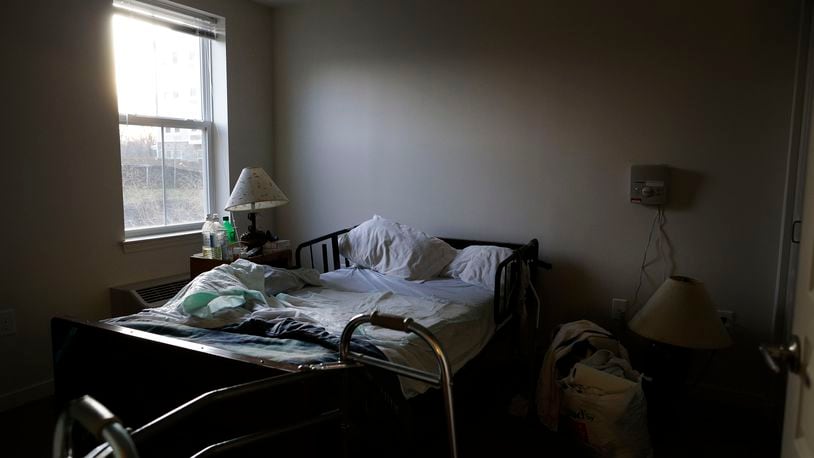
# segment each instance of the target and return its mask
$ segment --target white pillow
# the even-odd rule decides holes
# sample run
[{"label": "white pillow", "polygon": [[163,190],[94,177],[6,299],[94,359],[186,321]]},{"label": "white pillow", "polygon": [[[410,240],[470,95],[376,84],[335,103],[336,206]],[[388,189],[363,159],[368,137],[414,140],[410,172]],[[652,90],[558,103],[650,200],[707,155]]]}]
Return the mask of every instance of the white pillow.
[{"label": "white pillow", "polygon": [[356,264],[389,275],[410,280],[426,280],[437,276],[441,271],[456,255],[456,250],[443,241],[408,226],[374,215],[372,219],[366,221],[339,238],[339,253]]},{"label": "white pillow", "polygon": [[456,256],[443,272],[448,276],[459,279],[465,282],[483,287],[489,289],[494,290],[495,286],[495,277],[498,265],[512,254],[513,250],[504,247],[492,246],[485,246],[473,245],[460,250]]}]

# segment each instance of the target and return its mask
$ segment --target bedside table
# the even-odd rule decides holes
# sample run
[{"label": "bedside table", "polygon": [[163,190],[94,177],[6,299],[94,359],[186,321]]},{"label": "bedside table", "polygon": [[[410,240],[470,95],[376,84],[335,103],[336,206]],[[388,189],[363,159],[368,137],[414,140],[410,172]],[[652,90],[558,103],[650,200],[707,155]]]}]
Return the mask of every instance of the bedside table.
[{"label": "bedside table", "polygon": [[[288,249],[243,259],[259,264],[282,268],[290,268],[292,265],[292,251]],[[230,263],[230,261],[206,258],[200,253],[190,256],[190,278],[194,278],[201,273],[208,271],[219,265]]]}]

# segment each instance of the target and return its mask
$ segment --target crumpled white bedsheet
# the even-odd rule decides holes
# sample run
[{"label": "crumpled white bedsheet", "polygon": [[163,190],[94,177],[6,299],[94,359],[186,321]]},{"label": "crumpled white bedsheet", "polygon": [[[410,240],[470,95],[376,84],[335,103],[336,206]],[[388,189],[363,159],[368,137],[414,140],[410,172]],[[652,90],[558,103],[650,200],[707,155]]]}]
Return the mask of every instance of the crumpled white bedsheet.
[{"label": "crumpled white bedsheet", "polygon": [[[339,336],[350,319],[357,314],[377,311],[411,318],[428,329],[439,339],[454,372],[459,369],[479,352],[488,341],[492,332],[491,308],[476,305],[462,304],[438,298],[405,296],[387,292],[360,293],[321,288],[309,288],[290,294],[278,294],[277,300],[289,307],[300,311],[334,334]],[[390,361],[433,373],[439,370],[436,358],[430,347],[418,336],[367,325],[357,328],[356,333],[365,336],[387,356]],[[403,392],[408,398],[427,390],[429,385],[404,377],[400,377]]]},{"label": "crumpled white bedsheet", "polygon": [[[243,260],[238,260],[229,265],[219,266],[198,276],[162,307],[144,310],[137,314],[114,319],[109,322],[124,324],[128,321],[160,320],[202,328],[217,328],[254,318],[271,319],[288,317],[322,326],[337,337],[353,316],[374,311],[408,317],[426,327],[439,339],[455,372],[477,354],[489,340],[493,331],[491,302],[468,300],[461,302],[453,301],[434,294],[421,296],[398,294],[391,291],[362,292],[338,290],[342,282],[331,284],[331,288],[311,287],[270,297],[263,293],[268,282],[264,282],[265,267]],[[357,333],[365,336],[385,354],[391,361],[434,373],[438,371],[435,355],[427,344],[416,335],[366,325],[358,328]],[[428,390],[428,385],[400,376],[403,393],[408,398]],[[427,282],[425,291],[446,291],[455,280],[445,279],[443,288],[435,290]],[[303,284],[313,281],[313,272],[303,272]],[[482,292],[476,291],[475,297],[483,296]]]},{"label": "crumpled white bedsheet", "polygon": [[[270,308],[276,309],[275,317],[283,318],[287,317],[298,318],[302,315],[298,310],[285,310],[286,306],[278,301],[275,297],[266,295],[265,290],[296,289],[306,285],[320,284],[318,272],[312,269],[283,270],[257,264],[241,259],[230,264],[218,266],[197,276],[162,307],[146,309],[137,314],[113,319],[111,323],[125,323],[132,320],[156,320],[176,323],[206,329],[218,328],[245,320],[257,311],[266,311]],[[303,317],[302,321],[313,321]],[[271,315],[266,313],[267,319]]]}]

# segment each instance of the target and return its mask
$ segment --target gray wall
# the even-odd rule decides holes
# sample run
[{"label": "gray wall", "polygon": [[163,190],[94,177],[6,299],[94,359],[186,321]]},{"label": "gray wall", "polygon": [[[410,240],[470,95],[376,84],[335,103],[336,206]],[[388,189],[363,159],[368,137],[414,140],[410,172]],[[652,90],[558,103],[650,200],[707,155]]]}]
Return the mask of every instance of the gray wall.
[{"label": "gray wall", "polygon": [[[627,202],[629,165],[665,163],[676,169],[673,203],[666,210],[668,232],[674,251],[677,272],[704,280],[719,307],[737,312],[736,348],[720,352],[707,379],[729,391],[761,392],[766,379],[753,345],[770,336],[797,29],[796,1],[645,2],[471,1],[308,1],[274,9],[275,158],[278,182],[292,202],[276,212],[281,234],[300,240],[358,223],[376,212],[441,236],[516,241],[540,238],[543,257],[556,266],[544,279],[547,324],[584,317],[608,324],[611,297],[632,298],[653,211]],[[642,297],[647,298],[662,275],[657,265],[642,289]]]},{"label": "gray wall", "polygon": [[[201,248],[196,238],[195,243],[127,254],[122,251],[123,227],[117,112],[110,31],[111,0],[32,1],[4,2],[0,35],[3,70],[0,77],[2,96],[2,177],[0,191],[5,198],[6,212],[0,233],[5,244],[0,309],[15,309],[19,333],[0,339],[0,410],[48,392],[51,378],[49,320],[53,315],[70,315],[85,318],[102,318],[109,314],[108,286],[188,271],[188,256]],[[229,174],[232,184],[245,165],[261,165],[271,171],[271,22],[269,8],[246,1],[196,0],[192,4],[227,18],[227,63],[229,102]],[[221,191],[220,200],[225,201],[229,191]]]}]

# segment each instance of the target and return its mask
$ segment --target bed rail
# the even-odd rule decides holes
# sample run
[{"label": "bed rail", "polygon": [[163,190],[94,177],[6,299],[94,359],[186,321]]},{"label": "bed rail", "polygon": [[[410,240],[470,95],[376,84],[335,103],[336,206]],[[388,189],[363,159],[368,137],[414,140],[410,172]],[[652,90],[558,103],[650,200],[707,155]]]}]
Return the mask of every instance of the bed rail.
[{"label": "bed rail", "polygon": [[510,247],[514,250],[512,254],[498,265],[495,276],[494,307],[494,317],[497,328],[502,327],[511,317],[513,313],[513,306],[519,298],[519,295],[526,293],[517,289],[530,284],[530,278],[523,279],[523,276],[530,276],[534,268],[542,268],[548,270],[552,268],[551,264],[539,259],[539,243],[537,239],[533,239],[524,245],[515,245],[511,247],[507,244],[498,244],[492,243],[493,245]]},{"label": "bed rail", "polygon": [[[338,240],[339,236],[350,231],[353,227],[334,232],[302,243],[296,248],[295,255],[295,266],[299,268],[303,267],[301,253],[307,248],[310,261],[310,267],[316,269],[317,265],[314,259],[314,247],[319,245],[322,263],[322,271],[326,273],[331,270],[337,270],[341,268]],[[331,250],[331,259],[333,262],[333,268],[330,268],[329,263],[328,244],[330,244]],[[350,267],[350,263],[348,259],[344,258],[345,267]]]}]

